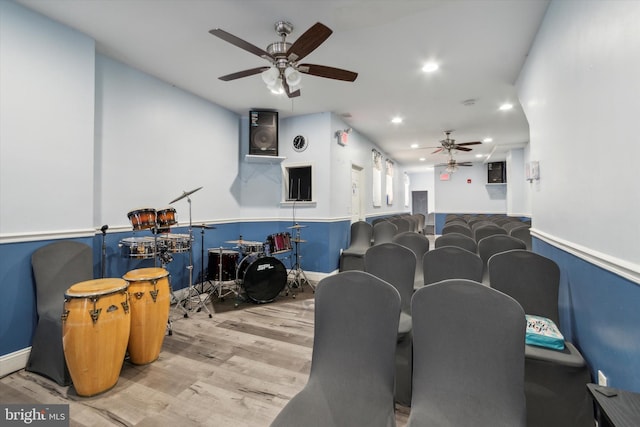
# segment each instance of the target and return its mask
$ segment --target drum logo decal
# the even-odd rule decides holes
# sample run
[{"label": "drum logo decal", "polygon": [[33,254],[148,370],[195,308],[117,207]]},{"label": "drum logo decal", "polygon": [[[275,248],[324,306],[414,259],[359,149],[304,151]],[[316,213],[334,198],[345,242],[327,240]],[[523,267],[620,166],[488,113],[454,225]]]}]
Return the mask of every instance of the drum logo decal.
[{"label": "drum logo decal", "polygon": [[270,264],[262,264],[264,265],[260,265],[257,267],[257,271],[261,271],[269,269],[273,269],[274,267]]}]

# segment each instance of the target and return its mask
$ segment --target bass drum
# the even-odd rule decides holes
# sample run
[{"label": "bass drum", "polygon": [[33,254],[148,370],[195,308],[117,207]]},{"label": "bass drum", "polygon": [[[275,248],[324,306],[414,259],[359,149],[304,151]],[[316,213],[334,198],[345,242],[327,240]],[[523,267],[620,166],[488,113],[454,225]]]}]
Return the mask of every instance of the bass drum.
[{"label": "bass drum", "polygon": [[282,292],[286,285],[287,279],[287,272],[285,267],[281,261],[273,257],[264,257],[248,256],[241,261],[238,270],[238,277],[242,282],[243,287],[248,298],[255,303],[266,303],[274,301],[277,296]]}]

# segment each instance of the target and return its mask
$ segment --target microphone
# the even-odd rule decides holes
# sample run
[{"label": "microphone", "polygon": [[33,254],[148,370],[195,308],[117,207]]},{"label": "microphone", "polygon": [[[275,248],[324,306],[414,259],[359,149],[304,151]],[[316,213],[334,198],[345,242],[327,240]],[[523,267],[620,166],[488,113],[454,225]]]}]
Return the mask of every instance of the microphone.
[{"label": "microphone", "polygon": [[106,224],[102,226],[100,230],[103,234],[106,234],[107,229],[109,228],[108,225],[106,225]]}]

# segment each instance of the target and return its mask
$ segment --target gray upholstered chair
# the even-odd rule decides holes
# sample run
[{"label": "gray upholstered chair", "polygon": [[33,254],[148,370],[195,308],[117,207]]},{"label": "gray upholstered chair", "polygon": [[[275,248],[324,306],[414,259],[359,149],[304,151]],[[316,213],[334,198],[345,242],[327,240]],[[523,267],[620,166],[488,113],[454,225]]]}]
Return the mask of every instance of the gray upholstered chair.
[{"label": "gray upholstered chair", "polygon": [[450,427],[472,426],[495,427],[526,427],[526,414],[524,390],[524,358],[525,318],[523,308],[512,298],[477,282],[459,279],[451,279],[426,286],[416,291],[412,299],[414,342],[413,393],[408,426],[413,427],[427,426]]},{"label": "gray upholstered chair", "polygon": [[408,231],[410,231],[412,226],[408,219],[398,217],[390,219],[391,222],[397,226],[397,231],[398,233]]},{"label": "gray upholstered chair", "polygon": [[477,245],[476,241],[472,238],[468,236],[458,233],[447,233],[449,234],[444,234],[436,238],[434,244],[435,248],[446,246],[454,246],[462,248],[467,250],[473,253],[477,253]]},{"label": "gray upholstered chair", "polygon": [[490,236],[499,234],[508,235],[507,231],[503,228],[497,225],[493,224],[486,224],[476,228],[472,230],[473,234],[473,238],[478,242],[484,238]]},{"label": "gray upholstered chair", "polygon": [[[525,349],[525,387],[527,402],[527,421],[529,427],[559,427],[563,426],[594,427],[594,417],[586,386],[591,380],[587,364],[577,348],[571,343],[565,340],[565,349],[561,351],[528,345]],[[551,319],[560,329],[558,302],[560,271],[556,263],[552,260],[535,253],[522,249],[498,253],[488,260],[490,286],[514,298],[521,304],[526,314],[542,316]]]},{"label": "gray upholstered chair", "polygon": [[514,228],[518,228],[523,226],[530,227],[530,224],[525,223],[519,220],[514,219],[501,226],[508,232]]},{"label": "gray upholstered chair", "polygon": [[74,284],[79,282],[93,279],[93,261],[92,248],[85,244],[74,241],[60,241],[49,244],[38,249],[33,253],[31,261],[35,280],[38,321],[33,339],[26,370],[42,375],[63,386],[71,384],[71,380],[65,359],[62,342],[62,324],[61,317],[63,310],[65,291]]},{"label": "gray upholstered chair", "polygon": [[399,321],[396,354],[396,375],[395,398],[398,403],[408,406],[411,400],[411,374],[412,358],[411,323],[410,301],[414,290],[414,273],[417,260],[413,250],[396,243],[384,243],[372,247],[365,253],[365,271],[393,285],[398,291],[401,297],[401,312]]},{"label": "gray upholstered chair", "polygon": [[290,400],[273,421],[271,426],[395,426],[394,401],[394,358],[401,302],[399,293],[392,285],[365,272],[349,271],[324,278],[318,284],[315,295],[315,324],[313,349],[309,379],[304,388]]},{"label": "gray upholstered chair", "polygon": [[388,221],[382,221],[373,226],[373,245],[377,245],[383,243],[387,243],[391,242],[393,238],[398,231],[397,227],[395,224]]},{"label": "gray upholstered chair", "polygon": [[431,284],[448,279],[466,279],[481,282],[483,277],[483,263],[479,255],[462,248],[454,246],[444,246],[428,251],[422,259],[424,276],[423,281],[425,286]]},{"label": "gray upholstered chair", "polygon": [[488,284],[488,270],[487,266],[489,258],[498,253],[514,249],[526,249],[525,243],[514,237],[503,234],[496,235],[492,235],[482,239],[478,243],[478,253],[483,261],[484,273],[483,283]]},{"label": "gray upholstered chair", "polygon": [[441,234],[444,235],[450,233],[459,233],[469,237],[473,237],[472,229],[468,226],[460,223],[451,223],[445,225],[442,230]]},{"label": "gray upholstered chair", "polygon": [[422,259],[425,253],[429,251],[430,242],[426,236],[413,232],[404,232],[395,235],[392,241],[408,248],[412,250],[416,257],[416,264],[414,282],[414,289],[417,289],[423,286],[424,282]]},{"label": "gray upholstered chair", "polygon": [[530,227],[525,225],[524,226],[513,228],[508,232],[510,236],[516,237],[524,242],[527,250],[532,250],[532,241],[530,231]]},{"label": "gray upholstered chair", "polygon": [[358,221],[351,224],[350,231],[350,242],[349,247],[341,252],[340,259],[339,271],[357,270],[364,271],[364,255],[366,251],[371,245],[373,226],[365,221]]}]

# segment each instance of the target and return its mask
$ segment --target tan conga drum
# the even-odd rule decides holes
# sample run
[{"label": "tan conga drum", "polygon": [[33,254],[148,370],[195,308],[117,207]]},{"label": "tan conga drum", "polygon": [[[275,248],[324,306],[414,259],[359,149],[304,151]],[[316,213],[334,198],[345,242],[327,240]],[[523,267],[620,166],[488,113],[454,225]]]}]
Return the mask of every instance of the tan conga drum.
[{"label": "tan conga drum", "polygon": [[128,350],[131,363],[141,365],[150,363],[158,359],[166,331],[170,307],[170,287],[167,270],[163,268],[142,268],[127,272],[123,277],[129,284],[128,292],[130,297],[131,315],[131,330],[128,345]]},{"label": "tan conga drum", "polygon": [[63,350],[73,384],[78,396],[92,396],[108,390],[116,385],[123,364],[130,332],[130,313],[126,281],[118,278],[103,278],[76,283],[65,292],[64,310],[62,315],[63,331]]}]

